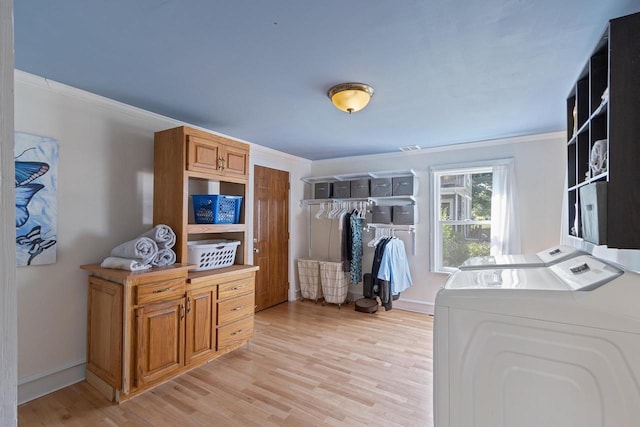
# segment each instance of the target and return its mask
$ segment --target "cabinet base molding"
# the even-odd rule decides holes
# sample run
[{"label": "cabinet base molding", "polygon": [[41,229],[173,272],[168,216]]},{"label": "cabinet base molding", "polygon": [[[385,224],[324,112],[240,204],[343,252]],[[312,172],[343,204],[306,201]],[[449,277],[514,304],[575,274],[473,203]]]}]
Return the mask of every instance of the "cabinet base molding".
[{"label": "cabinet base molding", "polygon": [[144,388],[133,391],[127,394],[122,393],[103,380],[87,368],[86,375],[85,381],[103,396],[111,402],[117,403],[121,403],[135,397],[163,384],[185,373],[198,368],[206,364],[211,362],[224,355],[242,347],[248,347],[250,340],[246,340],[238,345],[219,350],[214,357],[208,360],[193,364],[184,368],[174,375],[165,379],[149,384],[145,384]]},{"label": "cabinet base molding", "polygon": [[86,382],[92,386],[95,389],[103,396],[112,402],[116,402],[120,401],[119,396],[120,395],[119,391],[114,388],[109,384],[104,381],[91,371],[87,369],[86,372]]}]

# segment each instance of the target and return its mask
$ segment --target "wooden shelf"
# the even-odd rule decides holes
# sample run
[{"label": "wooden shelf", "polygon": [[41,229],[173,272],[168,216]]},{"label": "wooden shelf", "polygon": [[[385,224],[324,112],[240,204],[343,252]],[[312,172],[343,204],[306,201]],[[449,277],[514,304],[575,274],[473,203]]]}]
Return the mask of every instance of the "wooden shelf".
[{"label": "wooden shelf", "polygon": [[246,232],[247,228],[246,224],[188,224],[187,229],[187,234],[197,234],[218,233],[241,232]]},{"label": "wooden shelf", "polygon": [[[154,224],[165,224],[171,227],[176,235],[176,244],[173,249],[176,253],[178,262],[188,263],[187,243],[196,235],[205,235],[209,238],[232,238],[241,242],[236,253],[236,263],[243,264],[248,258],[248,249],[246,217],[246,198],[249,179],[249,161],[250,149],[249,145],[214,134],[184,126],[154,133]],[[243,196],[240,218],[241,224],[203,224],[189,223],[189,208],[192,202],[191,198],[193,194],[205,194],[211,191],[226,195]]]}]

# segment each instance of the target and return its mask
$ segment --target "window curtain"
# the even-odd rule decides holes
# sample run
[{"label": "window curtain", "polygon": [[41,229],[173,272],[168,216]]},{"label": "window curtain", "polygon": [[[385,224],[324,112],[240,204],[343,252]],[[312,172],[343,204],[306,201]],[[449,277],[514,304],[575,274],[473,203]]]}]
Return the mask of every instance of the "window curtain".
[{"label": "window curtain", "polygon": [[493,165],[492,191],[491,206],[492,213],[491,220],[491,235],[490,254],[493,256],[497,255],[516,254],[521,253],[520,225],[519,216],[517,209],[518,205],[514,163],[512,159],[506,162]]}]

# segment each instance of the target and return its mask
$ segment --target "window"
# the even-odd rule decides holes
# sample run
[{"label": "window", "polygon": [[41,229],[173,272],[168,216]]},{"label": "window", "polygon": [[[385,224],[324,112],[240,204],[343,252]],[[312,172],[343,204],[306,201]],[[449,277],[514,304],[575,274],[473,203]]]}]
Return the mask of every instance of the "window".
[{"label": "window", "polygon": [[509,159],[463,165],[452,165],[432,168],[432,270],[438,272],[452,272],[469,257],[518,253],[520,248],[519,231],[515,217],[515,204],[513,162],[510,158]]}]

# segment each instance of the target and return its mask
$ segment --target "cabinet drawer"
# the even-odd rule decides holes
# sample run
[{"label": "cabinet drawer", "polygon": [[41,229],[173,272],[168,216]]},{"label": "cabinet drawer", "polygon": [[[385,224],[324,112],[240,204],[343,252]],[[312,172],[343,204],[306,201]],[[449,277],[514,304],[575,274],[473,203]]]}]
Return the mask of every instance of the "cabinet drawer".
[{"label": "cabinet drawer", "polygon": [[226,348],[239,345],[244,341],[252,337],[253,337],[253,326],[254,320],[253,316],[251,316],[218,328],[218,350],[222,350]]},{"label": "cabinet drawer", "polygon": [[248,278],[242,279],[220,284],[218,287],[218,300],[223,300],[250,293],[254,293],[254,280],[253,276]]},{"label": "cabinet drawer", "polygon": [[226,300],[217,304],[218,324],[221,325],[232,322],[253,313],[255,302],[253,293],[246,295],[231,299]]},{"label": "cabinet drawer", "polygon": [[154,302],[167,301],[182,297],[185,292],[185,278],[177,278],[175,279],[158,281],[142,285],[139,285],[135,288],[136,300],[135,304],[140,305]]}]

